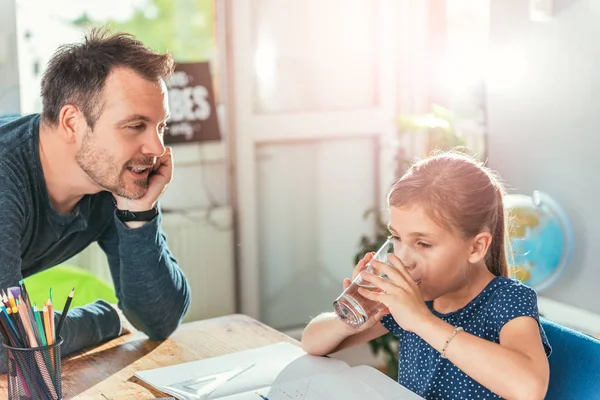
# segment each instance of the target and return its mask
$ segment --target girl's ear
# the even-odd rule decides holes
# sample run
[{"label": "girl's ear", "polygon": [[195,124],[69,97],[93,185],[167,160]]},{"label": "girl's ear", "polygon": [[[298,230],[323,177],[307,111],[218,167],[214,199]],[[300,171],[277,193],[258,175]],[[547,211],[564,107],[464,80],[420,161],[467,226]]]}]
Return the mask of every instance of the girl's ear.
[{"label": "girl's ear", "polygon": [[468,260],[471,264],[475,264],[479,262],[484,259],[490,246],[492,241],[492,237],[491,233],[487,232],[482,232],[474,237],[471,242],[470,251],[469,255]]}]

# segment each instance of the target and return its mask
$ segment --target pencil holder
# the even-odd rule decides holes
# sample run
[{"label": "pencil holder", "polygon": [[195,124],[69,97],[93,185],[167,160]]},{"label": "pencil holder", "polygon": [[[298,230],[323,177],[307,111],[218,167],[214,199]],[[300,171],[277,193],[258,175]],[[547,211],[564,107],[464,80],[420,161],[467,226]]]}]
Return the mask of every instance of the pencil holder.
[{"label": "pencil holder", "polygon": [[8,372],[8,396],[9,400],[39,399],[48,400],[62,400],[61,355],[60,349],[63,341],[60,336],[55,344],[47,346],[32,348],[19,348],[10,346],[5,343],[3,345],[7,352]]}]

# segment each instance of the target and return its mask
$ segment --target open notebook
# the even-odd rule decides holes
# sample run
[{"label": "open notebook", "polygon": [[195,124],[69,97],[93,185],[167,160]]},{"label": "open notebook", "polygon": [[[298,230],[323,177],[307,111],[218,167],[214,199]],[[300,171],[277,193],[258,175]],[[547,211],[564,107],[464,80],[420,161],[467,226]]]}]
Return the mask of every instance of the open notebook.
[{"label": "open notebook", "polygon": [[272,345],[203,360],[156,369],[136,372],[136,376],[150,385],[181,400],[215,399],[230,400],[334,400],[338,399],[351,400],[416,400],[421,398],[377,370],[367,366],[351,367],[339,360],[323,357],[309,356],[300,347],[287,343],[280,343]]}]

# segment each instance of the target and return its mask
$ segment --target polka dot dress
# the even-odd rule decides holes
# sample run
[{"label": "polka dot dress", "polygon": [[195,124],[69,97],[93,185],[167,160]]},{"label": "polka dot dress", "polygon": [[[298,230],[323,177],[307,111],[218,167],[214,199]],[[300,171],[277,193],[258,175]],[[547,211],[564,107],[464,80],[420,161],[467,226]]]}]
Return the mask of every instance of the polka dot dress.
[{"label": "polka dot dress", "polygon": [[[381,321],[382,325],[400,339],[398,382],[426,399],[499,399],[501,398],[469,377],[448,360],[441,358],[441,354],[414,333],[404,331],[395,321],[391,315],[385,315]],[[467,332],[499,344],[499,331],[509,321],[520,316],[530,316],[539,321],[536,291],[515,280],[504,277],[495,277],[478,296],[462,309],[446,314],[439,313],[433,310],[433,302],[425,302],[433,314],[454,326],[461,326]],[[552,351],[541,325],[540,332],[547,356]]]}]

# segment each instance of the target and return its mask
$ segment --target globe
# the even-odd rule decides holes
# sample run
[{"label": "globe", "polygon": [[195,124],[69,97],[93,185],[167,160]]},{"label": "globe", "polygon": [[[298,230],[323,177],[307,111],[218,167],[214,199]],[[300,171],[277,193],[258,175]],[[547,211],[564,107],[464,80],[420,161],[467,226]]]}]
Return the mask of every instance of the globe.
[{"label": "globe", "polygon": [[569,220],[562,207],[547,194],[540,191],[534,191],[533,195],[517,194],[506,195],[503,201],[505,208],[508,212],[508,234],[510,246],[507,246],[507,258],[513,277],[539,291],[546,289],[557,281],[568,265],[573,251],[573,231]]}]

